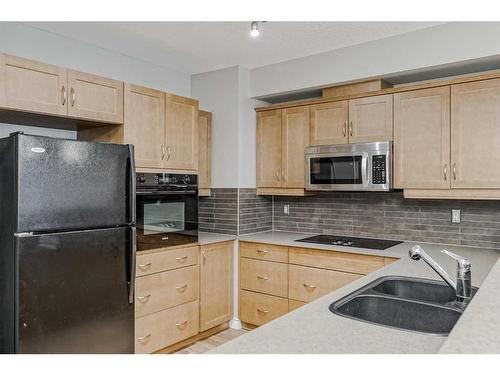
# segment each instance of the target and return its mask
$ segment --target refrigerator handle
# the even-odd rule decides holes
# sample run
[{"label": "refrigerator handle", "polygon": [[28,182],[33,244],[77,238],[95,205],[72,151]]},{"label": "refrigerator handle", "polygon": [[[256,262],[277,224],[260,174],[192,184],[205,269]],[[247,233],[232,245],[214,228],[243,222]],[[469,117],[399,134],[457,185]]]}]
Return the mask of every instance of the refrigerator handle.
[{"label": "refrigerator handle", "polygon": [[128,143],[128,151],[129,155],[128,158],[130,170],[129,179],[129,204],[130,220],[130,224],[135,225],[136,219],[136,176],[135,163],[134,146]]},{"label": "refrigerator handle", "polygon": [[133,304],[134,302],[135,281],[136,271],[136,260],[137,244],[136,227],[130,227],[132,236],[131,241],[130,264],[130,271],[129,273],[130,277],[130,281],[128,282],[129,294],[128,292],[129,298],[129,304]]}]

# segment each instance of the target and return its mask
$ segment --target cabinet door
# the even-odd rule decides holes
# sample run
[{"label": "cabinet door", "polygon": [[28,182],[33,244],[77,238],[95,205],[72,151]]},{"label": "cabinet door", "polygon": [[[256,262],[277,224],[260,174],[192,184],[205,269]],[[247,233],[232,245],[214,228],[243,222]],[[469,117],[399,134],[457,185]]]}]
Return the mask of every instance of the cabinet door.
[{"label": "cabinet door", "polygon": [[69,89],[68,98],[69,103],[68,108],[68,115],[72,117],[93,121],[115,123],[123,124],[123,82],[118,81],[86,73],[70,70],[68,70],[68,85]]},{"label": "cabinet door", "polygon": [[257,187],[281,187],[281,159],[282,137],[281,110],[270,110],[257,113],[257,167]]},{"label": "cabinet door", "polygon": [[6,108],[24,111],[35,112],[53,115],[67,115],[67,69],[65,69],[54,66],[12,56],[0,54],[0,106]]},{"label": "cabinet door", "polygon": [[399,93],[394,96],[394,172],[395,188],[450,189],[450,86],[442,87]]},{"label": "cabinet door", "polygon": [[124,144],[130,143],[135,145],[135,149],[136,167],[149,168],[162,168],[164,164],[165,151],[164,142],[165,116],[165,94],[159,91],[154,90],[134,85],[126,84],[124,101],[125,105],[124,134]]},{"label": "cabinet door", "polygon": [[289,188],[305,188],[305,149],[309,144],[309,106],[302,106],[300,107],[288,108],[282,110],[282,171],[281,175],[282,181],[282,187]]},{"label": "cabinet door", "polygon": [[165,168],[173,169],[192,170],[196,171],[198,168],[198,121],[199,113],[197,100],[178,96],[167,93],[166,106],[166,129],[165,140],[167,155],[165,159]]},{"label": "cabinet door", "polygon": [[200,295],[200,331],[203,331],[228,321],[231,319],[233,294],[232,291],[232,264],[233,242],[228,242],[211,245],[201,246],[201,252]]},{"label": "cabinet door", "polygon": [[451,153],[452,173],[451,188],[500,188],[500,153],[498,152],[500,143],[500,79],[452,85],[451,90]]},{"label": "cabinet door", "polygon": [[211,112],[199,111],[198,138],[198,185],[199,189],[210,189],[211,183]]},{"label": "cabinet door", "polygon": [[349,101],[349,143],[371,142],[382,141],[390,141],[393,137],[393,94],[361,98]]},{"label": "cabinet door", "polygon": [[344,144],[348,143],[347,127],[348,117],[348,101],[339,101],[338,102],[334,102],[315,105],[310,105],[310,145],[316,145]]}]

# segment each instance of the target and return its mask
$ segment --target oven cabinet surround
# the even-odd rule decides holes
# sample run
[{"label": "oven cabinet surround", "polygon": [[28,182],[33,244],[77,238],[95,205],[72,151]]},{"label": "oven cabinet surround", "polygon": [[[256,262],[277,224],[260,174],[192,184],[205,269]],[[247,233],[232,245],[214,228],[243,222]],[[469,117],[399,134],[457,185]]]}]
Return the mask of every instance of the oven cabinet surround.
[{"label": "oven cabinet surround", "polygon": [[303,248],[299,248],[259,243],[240,241],[239,246],[239,316],[242,322],[249,327],[262,325],[280,316],[339,288],[392,262],[394,258]]},{"label": "oven cabinet surround", "polygon": [[500,199],[500,156],[497,150],[500,144],[500,79],[492,79],[395,94],[395,139],[394,143],[395,151],[395,187],[405,189],[405,197],[416,198]]},{"label": "oven cabinet surround", "polygon": [[360,98],[350,100],[338,101],[314,105],[310,105],[310,145],[329,145],[366,142],[389,141],[393,140],[393,94]]},{"label": "oven cabinet surround", "polygon": [[303,106],[280,110],[276,110],[259,112],[257,116],[257,195],[305,195],[305,165],[304,150],[309,144],[309,106]]},{"label": "oven cabinet surround", "polygon": [[135,300],[135,353],[171,352],[196,340],[226,328],[232,314],[232,260],[233,240],[209,245],[182,246],[141,252],[137,254],[136,265]]},{"label": "oven cabinet surround", "polygon": [[212,114],[209,112],[199,110],[198,127],[198,186],[199,196],[210,196],[211,194],[210,187],[211,189],[211,144],[212,122]]},{"label": "oven cabinet surround", "polygon": [[13,56],[0,53],[0,107],[5,109],[96,122],[122,124],[124,115],[123,96],[123,82],[111,79]]}]

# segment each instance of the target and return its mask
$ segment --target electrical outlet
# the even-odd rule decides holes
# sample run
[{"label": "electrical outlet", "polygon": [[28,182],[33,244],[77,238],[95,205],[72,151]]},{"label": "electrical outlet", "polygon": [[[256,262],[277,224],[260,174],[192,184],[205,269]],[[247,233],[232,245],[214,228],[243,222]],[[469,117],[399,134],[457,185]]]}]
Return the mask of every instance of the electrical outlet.
[{"label": "electrical outlet", "polygon": [[452,209],[451,222],[454,223],[459,224],[461,221],[461,210],[459,209]]},{"label": "electrical outlet", "polygon": [[288,216],[290,215],[290,206],[289,204],[285,204],[283,207],[283,213]]}]

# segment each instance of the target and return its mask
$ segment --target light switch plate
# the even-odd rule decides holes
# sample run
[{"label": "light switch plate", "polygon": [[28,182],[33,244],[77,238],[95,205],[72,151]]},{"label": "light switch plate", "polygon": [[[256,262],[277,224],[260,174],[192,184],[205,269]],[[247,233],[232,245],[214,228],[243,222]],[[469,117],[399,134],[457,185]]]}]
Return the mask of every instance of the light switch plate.
[{"label": "light switch plate", "polygon": [[459,209],[452,209],[452,214],[451,219],[452,223],[460,224],[459,223],[461,222],[461,210]]},{"label": "light switch plate", "polygon": [[290,215],[290,208],[289,204],[285,204],[283,207],[283,213],[286,215]]}]

